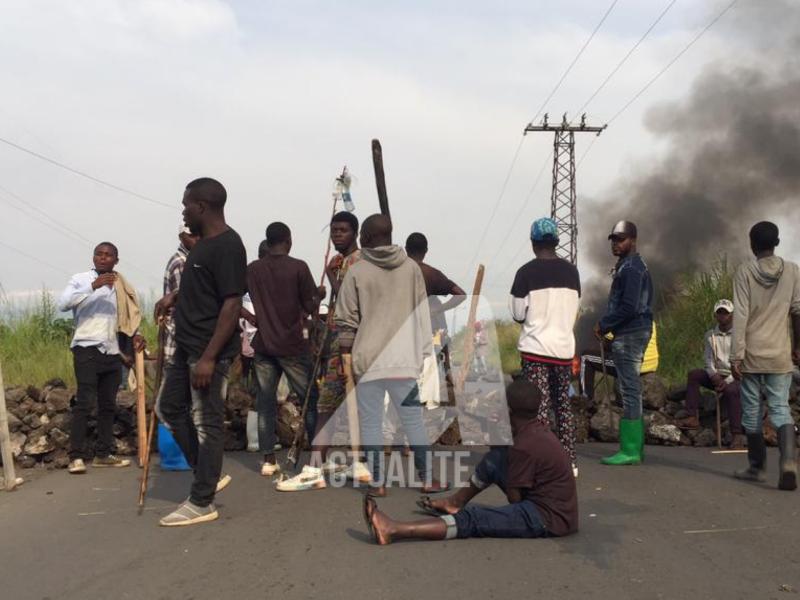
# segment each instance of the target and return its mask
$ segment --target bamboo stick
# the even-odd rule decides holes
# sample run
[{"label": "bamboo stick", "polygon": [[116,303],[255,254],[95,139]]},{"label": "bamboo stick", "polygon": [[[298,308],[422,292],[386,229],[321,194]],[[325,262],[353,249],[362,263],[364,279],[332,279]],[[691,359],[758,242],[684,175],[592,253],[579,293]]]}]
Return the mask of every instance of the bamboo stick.
[{"label": "bamboo stick", "polygon": [[0,364],[0,448],[2,455],[5,486],[6,491],[13,491],[21,481],[18,481],[15,472],[13,455],[12,453],[6,406],[4,386],[2,374],[2,367]]}]

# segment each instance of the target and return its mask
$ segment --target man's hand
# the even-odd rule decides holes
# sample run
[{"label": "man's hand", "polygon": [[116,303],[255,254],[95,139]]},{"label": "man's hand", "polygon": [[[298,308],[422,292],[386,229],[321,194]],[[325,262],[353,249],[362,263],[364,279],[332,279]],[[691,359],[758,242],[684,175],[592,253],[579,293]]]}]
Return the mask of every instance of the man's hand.
[{"label": "man's hand", "polygon": [[721,393],[727,385],[724,378],[718,373],[716,373],[710,377],[713,386],[716,392]]},{"label": "man's hand", "polygon": [[132,339],[133,347],[136,352],[142,352],[146,347],[146,341],[144,337],[139,334],[135,334]]},{"label": "man's hand", "polygon": [[736,381],[741,381],[743,375],[741,370],[743,361],[739,360],[731,361],[731,367],[732,375]]},{"label": "man's hand", "polygon": [[319,296],[320,301],[324,300],[327,296],[327,290],[326,286],[322,285],[317,288],[318,298]]},{"label": "man's hand", "polygon": [[206,389],[210,386],[216,364],[215,360],[209,358],[201,357],[194,368],[192,376],[192,387],[196,389]]},{"label": "man's hand", "polygon": [[595,336],[598,340],[603,341],[603,336],[601,331],[599,322],[595,324],[593,328],[593,332]]},{"label": "man's hand", "polygon": [[97,290],[106,284],[109,288],[113,288],[115,282],[117,277],[116,273],[110,272],[101,274],[93,281],[91,285],[93,290]]},{"label": "man's hand", "polygon": [[176,303],[177,295],[175,291],[164,296],[158,301],[156,302],[154,310],[154,318],[157,323],[169,316]]}]

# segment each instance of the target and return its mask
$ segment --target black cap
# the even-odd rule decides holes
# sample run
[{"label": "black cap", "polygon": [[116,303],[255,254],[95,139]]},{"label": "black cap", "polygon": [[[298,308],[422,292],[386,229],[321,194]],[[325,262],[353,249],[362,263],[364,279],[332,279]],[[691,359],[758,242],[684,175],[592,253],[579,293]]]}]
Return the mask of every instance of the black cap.
[{"label": "black cap", "polygon": [[637,226],[632,222],[623,220],[615,224],[608,238],[610,240],[616,237],[626,238],[637,238]]}]

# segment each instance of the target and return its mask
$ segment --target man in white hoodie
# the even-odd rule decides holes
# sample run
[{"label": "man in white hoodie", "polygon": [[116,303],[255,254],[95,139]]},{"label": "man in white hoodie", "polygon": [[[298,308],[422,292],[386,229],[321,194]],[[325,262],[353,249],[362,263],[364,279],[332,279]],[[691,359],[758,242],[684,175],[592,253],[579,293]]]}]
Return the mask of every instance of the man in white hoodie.
[{"label": "man in white hoodie", "polygon": [[770,420],[778,432],[780,452],[779,489],[792,490],[797,488],[796,433],[788,402],[793,366],[800,358],[800,270],[797,265],[774,255],[774,250],[779,244],[778,226],[769,222],[759,222],[752,227],[749,234],[751,249],[756,258],[743,264],[737,270],[734,281],[734,318],[731,369],[734,377],[741,381],[742,419],[748,442],[748,468],[734,472],[737,478],[755,481],[765,481],[766,448],[761,428],[761,414],[760,405],[762,394],[766,399]]}]

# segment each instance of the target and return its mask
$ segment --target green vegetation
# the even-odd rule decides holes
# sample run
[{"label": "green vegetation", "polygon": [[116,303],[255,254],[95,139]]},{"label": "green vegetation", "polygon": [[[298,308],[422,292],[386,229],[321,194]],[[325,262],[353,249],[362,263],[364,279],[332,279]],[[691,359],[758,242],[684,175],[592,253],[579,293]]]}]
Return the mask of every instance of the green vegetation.
[{"label": "green vegetation", "polygon": [[[3,377],[5,385],[33,385],[40,386],[52,378],[60,378],[70,385],[75,383],[71,354],[69,346],[73,331],[72,319],[59,318],[55,303],[50,292],[43,290],[37,305],[14,315],[0,317],[0,363],[2,367]],[[143,322],[142,329],[150,348],[155,348],[157,329],[150,318]]]}]

